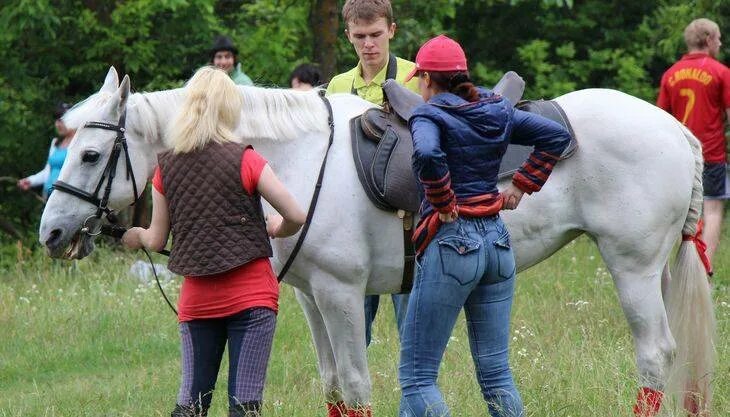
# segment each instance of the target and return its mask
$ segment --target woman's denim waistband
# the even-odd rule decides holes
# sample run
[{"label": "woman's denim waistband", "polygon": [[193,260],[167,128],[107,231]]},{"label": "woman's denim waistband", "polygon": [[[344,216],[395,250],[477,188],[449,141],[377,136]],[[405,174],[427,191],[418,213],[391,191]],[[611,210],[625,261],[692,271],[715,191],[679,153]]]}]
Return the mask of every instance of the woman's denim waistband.
[{"label": "woman's denim waistband", "polygon": [[[498,213],[494,215],[487,216],[481,217],[460,217],[453,223],[456,223],[462,227],[473,228],[473,230],[480,232],[485,232],[491,230],[498,225],[503,225],[503,222]],[[443,228],[447,223],[441,226]]]}]

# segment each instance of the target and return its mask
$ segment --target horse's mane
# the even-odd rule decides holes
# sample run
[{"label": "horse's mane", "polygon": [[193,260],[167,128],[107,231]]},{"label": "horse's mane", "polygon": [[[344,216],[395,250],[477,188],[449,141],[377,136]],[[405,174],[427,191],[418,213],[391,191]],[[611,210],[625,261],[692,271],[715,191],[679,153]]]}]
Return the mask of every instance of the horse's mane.
[{"label": "horse's mane", "polygon": [[86,99],[76,104],[63,115],[62,119],[67,128],[77,130],[82,127],[87,122],[100,117],[100,110],[108,101],[112,94],[108,92],[97,92]]},{"label": "horse's mane", "polygon": [[[329,130],[327,110],[317,90],[301,91],[243,86],[238,86],[243,98],[243,106],[240,124],[236,132],[244,142],[251,139],[283,141],[293,140],[307,133],[316,132],[325,132]],[[180,106],[184,97],[184,88],[154,92],[133,94],[128,101],[127,108],[128,116],[134,114],[135,126],[147,141],[154,142],[162,139],[169,123]],[[107,92],[98,92],[75,106],[64,115],[63,120],[67,127],[77,130],[90,120],[97,120],[101,117],[100,110],[108,101],[112,94]]]},{"label": "horse's mane", "polygon": [[[238,86],[243,98],[243,106],[240,124],[236,132],[244,143],[249,139],[283,141],[293,140],[307,133],[328,131],[328,113],[317,91],[300,91],[243,86]],[[152,111],[140,106],[138,122],[145,137],[150,138],[156,137],[160,129],[165,129],[184,99],[184,89],[179,89],[143,94],[138,98],[136,93],[132,101],[141,106],[150,106]],[[160,119],[166,122],[158,125]],[[146,101],[149,104],[140,104]]]},{"label": "horse's mane", "polygon": [[[127,103],[127,119],[134,118],[135,122],[134,128],[138,130],[144,139],[151,143],[160,140],[166,126],[158,120],[169,120],[176,109],[182,95],[182,89],[177,89],[159,92],[147,93],[136,93],[131,95]],[[63,119],[64,123],[68,128],[77,130],[90,121],[105,121],[117,124],[118,120],[107,120],[102,113],[102,108],[106,105],[113,94],[109,92],[97,92],[77,104],[64,114]],[[150,109],[152,99],[155,103],[155,107]]]},{"label": "horse's mane", "polygon": [[305,91],[299,91],[284,89],[269,89],[256,87],[240,86],[239,89],[243,96],[243,108],[239,131],[244,139],[263,139],[284,141],[295,139],[305,133],[314,132],[325,132],[329,130],[328,121],[328,112],[317,90]]}]

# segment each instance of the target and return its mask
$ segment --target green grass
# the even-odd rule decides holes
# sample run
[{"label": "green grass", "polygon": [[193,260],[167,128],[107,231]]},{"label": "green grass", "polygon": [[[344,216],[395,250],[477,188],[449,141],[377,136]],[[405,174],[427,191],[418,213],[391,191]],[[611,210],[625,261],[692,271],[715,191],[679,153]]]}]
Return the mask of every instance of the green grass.
[{"label": "green grass", "polygon": [[[177,325],[175,319],[154,286],[144,285],[127,273],[130,265],[142,255],[102,249],[85,260],[73,263],[50,260],[41,253],[7,245],[0,250],[0,283],[0,417],[123,416],[168,416],[174,403],[180,378]],[[583,237],[543,263],[519,275],[513,319],[512,365],[529,416],[630,416],[636,393],[637,380],[632,342],[611,280],[593,244]],[[264,408],[266,416],[325,416],[323,401],[309,330],[289,285],[283,287],[275,344],[268,375]],[[375,416],[396,416],[400,392],[397,380],[398,344],[391,303],[384,301],[374,329],[374,341],[369,351]],[[487,415],[475,380],[462,317],[453,334],[441,371],[440,383],[454,416]],[[726,233],[717,262],[714,292],[717,306],[719,359],[715,381],[714,417],[730,415],[730,283],[724,274],[730,267],[730,237]],[[225,359],[211,416],[226,416],[226,363]],[[173,284],[166,289],[176,299],[178,288]]]}]

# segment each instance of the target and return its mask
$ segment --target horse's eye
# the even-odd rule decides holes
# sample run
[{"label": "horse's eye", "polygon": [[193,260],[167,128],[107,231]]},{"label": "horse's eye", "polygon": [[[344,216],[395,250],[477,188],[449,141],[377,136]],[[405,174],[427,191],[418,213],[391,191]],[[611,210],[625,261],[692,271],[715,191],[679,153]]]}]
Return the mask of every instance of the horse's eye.
[{"label": "horse's eye", "polygon": [[100,155],[98,152],[94,151],[85,151],[82,156],[82,161],[86,163],[96,163],[99,159]]}]

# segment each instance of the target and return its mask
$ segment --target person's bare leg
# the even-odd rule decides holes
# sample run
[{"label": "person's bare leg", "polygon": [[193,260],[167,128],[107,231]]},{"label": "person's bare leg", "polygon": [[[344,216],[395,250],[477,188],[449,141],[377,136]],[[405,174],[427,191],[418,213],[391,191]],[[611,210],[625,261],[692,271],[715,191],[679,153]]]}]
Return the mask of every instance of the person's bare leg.
[{"label": "person's bare leg", "polygon": [[712,200],[706,199],[704,202],[703,212],[704,226],[704,240],[708,246],[706,252],[711,264],[720,240],[724,208],[724,200]]}]

